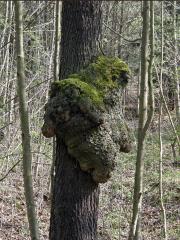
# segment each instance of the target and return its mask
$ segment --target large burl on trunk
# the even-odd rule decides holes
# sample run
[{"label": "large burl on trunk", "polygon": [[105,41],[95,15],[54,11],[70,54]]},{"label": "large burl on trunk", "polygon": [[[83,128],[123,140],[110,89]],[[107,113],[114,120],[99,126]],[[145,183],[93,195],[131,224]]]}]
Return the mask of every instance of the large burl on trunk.
[{"label": "large burl on trunk", "polygon": [[55,135],[64,142],[70,155],[79,162],[81,170],[90,173],[93,179],[97,183],[105,183],[110,177],[114,168],[116,160],[121,152],[129,152],[131,149],[132,136],[130,131],[125,122],[121,113],[121,100],[122,92],[128,81],[128,66],[119,58],[100,56],[82,70],[75,74],[71,74],[67,79],[61,80],[53,83],[51,87],[49,100],[45,107],[44,124],[42,128],[42,132],[45,137],[52,137]]}]

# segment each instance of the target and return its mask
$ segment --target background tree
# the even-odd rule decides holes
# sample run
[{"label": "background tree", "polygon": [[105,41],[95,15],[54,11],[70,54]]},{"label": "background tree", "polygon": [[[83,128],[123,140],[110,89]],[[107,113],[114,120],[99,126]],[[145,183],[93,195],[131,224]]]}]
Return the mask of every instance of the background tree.
[{"label": "background tree", "polygon": [[[160,204],[162,213],[163,225],[164,225],[163,232],[163,236],[165,240],[167,239],[167,226],[166,213],[164,205],[163,194],[163,152],[162,133],[162,129],[161,131],[162,125],[162,110],[163,104],[161,95],[160,93],[159,108],[159,156],[159,186]],[[160,87],[162,90],[163,74],[164,56],[164,15],[164,4],[162,1],[161,6],[161,60],[160,77],[159,81],[160,83]]]},{"label": "background tree", "polygon": [[[59,66],[60,48],[60,42],[61,24],[60,26],[61,20],[61,2],[59,1],[57,1],[55,7],[56,14],[55,21],[55,38],[54,55],[54,81],[57,81],[59,78]],[[55,165],[56,151],[56,139],[54,136],[53,141],[53,147],[52,160],[51,171],[50,188],[50,194],[52,195],[53,186],[54,182],[54,169]],[[52,196],[51,197],[52,199]]]},{"label": "background tree", "polygon": [[173,26],[174,44],[174,69],[175,91],[175,99],[176,113],[178,124],[180,124],[180,89],[179,85],[180,85],[179,79],[178,68],[178,60],[177,53],[178,55],[177,38],[177,20],[178,22],[177,13],[176,15],[177,11],[176,12],[177,6],[176,1],[173,1]]},{"label": "background tree", "polygon": [[15,9],[16,31],[16,37],[17,71],[17,91],[19,99],[19,112],[21,123],[22,138],[23,158],[23,170],[24,186],[26,202],[27,212],[28,218],[31,237],[32,240],[39,240],[39,236],[37,219],[35,211],[35,206],[33,192],[33,188],[31,170],[32,157],[31,152],[30,132],[29,129],[29,120],[26,100],[25,91],[25,72],[24,62],[23,39],[23,10],[21,1],[15,1]]},{"label": "background tree", "polygon": [[130,231],[129,240],[140,240],[141,238],[140,221],[142,204],[143,190],[143,184],[144,162],[144,157],[145,139],[147,130],[150,122],[149,123],[147,119],[148,97],[148,51],[149,33],[148,35],[149,29],[149,2],[144,0],[143,5],[143,25],[142,36],[141,59],[141,77],[140,88],[139,113],[138,136],[137,156],[136,163],[136,167],[135,178],[134,189],[133,210],[133,214],[131,226]]}]

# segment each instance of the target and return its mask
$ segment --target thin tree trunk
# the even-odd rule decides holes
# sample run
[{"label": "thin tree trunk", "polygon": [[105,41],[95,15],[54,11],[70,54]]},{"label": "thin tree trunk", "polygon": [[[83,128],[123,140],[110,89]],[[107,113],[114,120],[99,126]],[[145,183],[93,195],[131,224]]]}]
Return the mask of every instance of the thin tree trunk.
[{"label": "thin tree trunk", "polygon": [[143,184],[144,161],[145,134],[146,136],[147,127],[146,123],[147,119],[147,110],[148,76],[148,64],[147,60],[148,56],[148,40],[149,34],[148,36],[149,28],[149,1],[144,1],[143,4],[143,26],[142,35],[141,58],[141,72],[140,95],[139,115],[138,138],[138,142],[137,151],[136,166],[135,179],[134,188],[133,211],[132,223],[131,223],[129,236],[129,240],[140,240],[141,238],[140,224],[141,208],[142,204]]},{"label": "thin tree trunk", "polygon": [[160,148],[159,153],[159,188],[160,200],[160,204],[162,212],[163,226],[163,235],[165,240],[167,240],[167,228],[166,211],[164,206],[163,197],[163,165],[163,149],[162,138],[161,129],[162,107],[162,102],[160,99],[159,114],[159,144]]},{"label": "thin tree trunk", "polygon": [[176,31],[177,27],[176,22],[176,10],[177,6],[176,1],[173,1],[173,24],[174,40],[174,72],[175,88],[175,99],[176,115],[179,126],[180,124],[180,87],[179,87],[180,85],[178,73],[177,64],[178,49],[177,46],[177,35]]},{"label": "thin tree trunk", "polygon": [[160,83],[160,81],[157,68],[155,64],[155,66],[156,74],[159,85],[161,98],[163,102],[165,110],[166,110],[166,112],[168,115],[169,120],[172,127],[173,133],[174,131],[175,138],[175,142],[177,142],[179,150],[179,154],[180,152],[180,141],[178,133],[174,123],[170,112],[168,108],[168,104],[167,103],[164,95],[163,88]]},{"label": "thin tree trunk", "polygon": [[147,121],[145,125],[145,130],[147,131],[149,126],[152,121],[152,120],[154,113],[154,91],[153,86],[152,75],[154,59],[154,1],[150,1],[150,38],[149,36],[150,50],[149,62],[148,71],[148,88],[149,86],[148,93],[149,91],[148,98],[148,105],[149,109],[148,110],[148,114]]},{"label": "thin tree trunk", "polygon": [[24,186],[26,202],[28,219],[30,231],[31,239],[34,240],[38,240],[39,238],[37,219],[35,211],[35,205],[33,195],[33,188],[31,170],[31,166],[32,158],[30,140],[29,124],[29,120],[27,106],[27,102],[25,94],[25,77],[24,70],[25,72],[24,62],[23,39],[23,25],[22,14],[23,16],[22,1],[14,1],[15,7],[16,34],[17,61],[17,91],[19,99],[19,110],[21,126],[22,136],[23,159],[23,170]]},{"label": "thin tree trunk", "polygon": [[[161,132],[161,128],[162,110],[162,98],[160,94],[160,98],[159,115],[159,145],[160,149],[159,156],[159,188],[160,200],[160,204],[162,212],[163,224],[163,231],[164,239],[167,240],[167,234],[166,213],[163,200],[163,184],[162,180],[163,168],[162,162],[163,158],[163,149]],[[163,70],[164,52],[164,21],[163,17],[164,13],[164,5],[162,0],[161,5],[161,60],[160,79],[160,89],[162,89],[163,88],[162,83]]]},{"label": "thin tree trunk", "polygon": [[124,22],[123,23],[124,19],[124,0],[122,0],[120,4],[121,4],[120,13],[121,11],[120,19],[120,23],[119,34],[120,34],[118,42],[118,57],[122,58],[121,57],[122,53],[121,54],[122,50],[122,45],[121,47],[122,43],[122,36],[121,38],[123,26]]},{"label": "thin tree trunk", "polygon": [[[117,19],[118,21],[117,17],[118,5],[119,5],[118,1],[114,1],[113,3],[112,16],[112,23],[111,27],[116,33],[117,29]],[[109,47],[110,53],[108,53],[112,56],[116,56],[117,54],[116,55],[117,51],[117,39],[116,35],[114,36],[115,35],[111,35],[111,39],[109,43]]]},{"label": "thin tree trunk", "polygon": [[[137,92],[137,114],[139,117],[139,105],[140,91],[140,85],[141,71],[141,59],[140,59],[139,64],[138,80],[138,82],[137,89],[138,87]],[[139,57],[140,58],[140,55]]]},{"label": "thin tree trunk", "polygon": [[[94,182],[89,174],[82,171],[81,170],[77,161],[68,155],[66,146],[57,135],[56,159],[55,168],[55,178],[52,203],[51,214],[50,239],[53,240],[97,240],[97,221],[98,213],[99,191],[98,185]],[[75,73],[88,63],[92,57],[97,55],[98,43],[101,33],[101,1],[78,1],[63,1],[62,6],[62,30],[61,47],[60,70],[60,79],[64,79],[71,73]]]},{"label": "thin tree trunk", "polygon": [[59,63],[60,47],[60,35],[61,31],[60,26],[61,28],[60,24],[61,10],[61,3],[62,2],[58,1],[56,3],[56,12],[55,29],[55,40],[54,57],[54,80],[58,80],[59,78]]},{"label": "thin tree trunk", "polygon": [[[61,28],[60,23],[61,5],[61,2],[59,1],[57,1],[55,7],[56,12],[55,25],[55,39],[54,56],[54,81],[58,80],[59,78],[59,65],[60,47],[60,35],[61,31],[60,26]],[[51,169],[51,173],[50,182],[51,180],[50,189],[50,198],[52,199],[54,180],[54,176],[56,152],[56,139],[57,138],[53,137],[53,147],[52,160]]]}]

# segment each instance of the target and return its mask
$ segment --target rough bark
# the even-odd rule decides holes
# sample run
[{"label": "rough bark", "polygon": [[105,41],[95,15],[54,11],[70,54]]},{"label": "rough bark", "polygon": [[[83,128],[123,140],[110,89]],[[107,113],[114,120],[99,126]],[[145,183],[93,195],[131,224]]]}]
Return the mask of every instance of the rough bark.
[{"label": "rough bark", "polygon": [[[64,1],[62,7],[62,30],[60,68],[60,81],[52,84],[49,101],[46,106],[44,119],[45,121],[42,130],[43,134],[47,137],[52,137],[56,134],[57,140],[55,171],[55,179],[52,204],[50,234],[50,239],[61,240],[97,240],[97,225],[99,193],[98,183],[107,181],[114,166],[114,161],[117,152],[122,151],[128,152],[131,147],[128,136],[129,131],[123,120],[119,106],[122,88],[127,82],[126,65],[119,59],[94,58],[98,55],[98,43],[101,33],[101,2],[95,1]],[[98,66],[88,63],[98,61],[105,66],[108,61],[107,67],[104,68],[105,74]],[[103,80],[107,85],[102,84]],[[115,66],[111,63],[115,61]]]},{"label": "rough bark", "polygon": [[69,154],[76,159],[83,171],[90,172],[95,182],[99,183],[106,182],[109,178],[114,167],[115,162],[121,152],[129,152],[131,148],[131,137],[130,132],[125,122],[121,113],[122,91],[129,78],[122,69],[128,66],[121,60],[117,58],[110,58],[100,56],[92,63],[89,66],[77,73],[70,76],[66,79],[56,82],[52,85],[50,93],[50,98],[45,108],[44,124],[42,130],[45,137],[53,137],[55,134],[61,137],[66,145]]},{"label": "rough bark", "polygon": [[[81,175],[72,174],[72,169],[76,172],[79,166],[81,170],[91,175],[94,182],[99,183],[105,182],[109,179],[114,168],[115,162],[119,156],[120,152],[129,152],[131,149],[131,144],[132,138],[129,130],[121,114],[121,99],[123,86],[127,83],[127,75],[121,70],[122,66],[126,66],[121,60],[114,58],[99,57],[97,60],[78,73],[74,74],[63,80],[54,83],[51,88],[49,100],[45,107],[44,124],[42,128],[43,135],[47,137],[53,137],[55,134],[57,138],[57,157],[56,167],[57,173],[55,183],[55,193],[57,194],[59,186],[58,182],[69,188],[73,187],[69,193],[73,195],[73,198],[64,193],[59,195],[64,198],[68,197],[64,203],[67,204],[68,200],[76,200],[74,194],[78,196],[80,206],[74,212],[77,218],[82,218],[81,214],[82,208],[82,199],[85,193],[81,192],[86,186],[89,193],[89,186],[84,185],[88,183],[87,178],[83,182],[75,183],[81,179]],[[71,164],[67,163],[68,159],[66,155],[61,155],[65,149],[62,144],[66,145],[66,150],[70,158],[77,165],[71,169]],[[70,215],[72,215],[73,207],[73,201],[72,204],[61,207],[65,213],[71,207]],[[86,209],[93,208],[94,203],[88,201],[83,203],[84,208],[87,205]],[[101,68],[99,71],[99,63],[104,66],[107,61],[106,71],[104,75]],[[82,227],[80,231],[76,229],[76,235],[85,234]],[[64,169],[63,175],[63,179],[59,176],[60,169]],[[120,63],[119,74],[117,74],[117,63]],[[78,223],[79,230],[79,222],[70,217],[69,221],[74,221]],[[85,219],[89,216],[89,210],[88,212],[83,222],[89,222]],[[98,82],[97,76],[101,79],[102,83]],[[88,78],[91,79],[91,84],[87,83]],[[110,79],[103,80],[107,75]],[[92,198],[92,201],[97,201],[97,198]],[[76,193],[71,193],[73,188]],[[66,225],[63,221],[63,229]],[[115,61],[115,66],[111,63]],[[92,80],[91,75],[90,68],[92,71]],[[95,86],[99,87],[99,92]],[[97,214],[94,212],[93,217]],[[63,187],[60,188],[62,192]],[[114,70],[116,73],[114,76]],[[99,97],[98,93],[101,93]],[[60,166],[58,170],[57,166]],[[83,239],[86,239],[84,235]]]},{"label": "rough bark", "polygon": [[[92,179],[90,175],[82,171],[81,170],[78,163],[68,154],[67,149],[63,141],[57,137],[55,176],[51,216],[50,231],[50,239],[57,240],[97,240],[97,216],[99,196],[99,187]],[[92,57],[97,54],[97,41],[101,33],[101,2],[85,1],[64,1],[62,5],[62,24],[60,70],[60,79],[64,79],[68,75],[77,71],[90,61]]]},{"label": "rough bark", "polygon": [[63,2],[62,13],[62,20],[61,43],[61,48],[60,71],[60,79],[64,79],[66,77],[71,73],[77,72],[84,66],[89,63],[92,58],[97,55],[98,49],[98,41],[101,37],[101,3],[90,1],[83,1],[77,0],[75,1],[71,1]]}]

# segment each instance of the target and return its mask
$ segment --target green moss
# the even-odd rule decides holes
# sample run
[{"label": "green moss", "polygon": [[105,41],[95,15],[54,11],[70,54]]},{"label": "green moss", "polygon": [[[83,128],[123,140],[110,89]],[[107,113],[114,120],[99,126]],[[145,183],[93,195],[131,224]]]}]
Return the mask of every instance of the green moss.
[{"label": "green moss", "polygon": [[55,84],[57,87],[63,91],[65,91],[71,88],[80,90],[80,94],[77,95],[77,100],[81,100],[81,98],[85,98],[85,97],[90,99],[94,104],[98,106],[103,104],[103,98],[100,92],[95,88],[89,84],[80,80],[77,78],[69,78],[60,81],[56,81]]},{"label": "green moss", "polygon": [[119,77],[122,72],[125,72],[129,73],[129,69],[126,63],[124,62],[120,59],[119,58],[111,57],[100,56],[94,62],[89,64],[85,69],[81,70],[78,74],[79,78],[83,81],[93,85],[100,91],[105,94],[108,91],[113,88],[115,88],[121,85],[121,82],[116,81]]},{"label": "green moss", "polygon": [[81,91],[80,98],[88,97],[96,105],[102,106],[103,104],[103,100],[107,92],[110,91],[115,88],[122,87],[123,87],[123,82],[120,82],[120,76],[122,72],[126,72],[128,73],[130,72],[127,64],[120,59],[119,58],[111,57],[99,56],[94,62],[89,64],[88,66],[77,73],[72,74],[66,79],[59,81],[56,82],[56,86],[62,90],[64,90],[70,87],[70,86],[78,88]]}]

